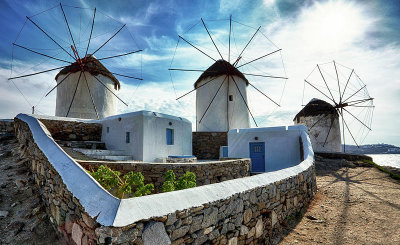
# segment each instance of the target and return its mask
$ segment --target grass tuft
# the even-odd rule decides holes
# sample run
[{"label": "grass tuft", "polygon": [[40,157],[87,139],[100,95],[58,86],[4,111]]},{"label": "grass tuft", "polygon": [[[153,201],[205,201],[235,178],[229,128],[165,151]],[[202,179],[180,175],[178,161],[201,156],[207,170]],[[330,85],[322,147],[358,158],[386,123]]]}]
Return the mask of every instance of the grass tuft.
[{"label": "grass tuft", "polygon": [[372,161],[368,160],[363,160],[365,163],[373,165],[375,167],[381,171],[386,173],[390,175],[391,178],[395,179],[400,181],[400,175],[392,172],[392,171],[389,170],[379,165]]}]

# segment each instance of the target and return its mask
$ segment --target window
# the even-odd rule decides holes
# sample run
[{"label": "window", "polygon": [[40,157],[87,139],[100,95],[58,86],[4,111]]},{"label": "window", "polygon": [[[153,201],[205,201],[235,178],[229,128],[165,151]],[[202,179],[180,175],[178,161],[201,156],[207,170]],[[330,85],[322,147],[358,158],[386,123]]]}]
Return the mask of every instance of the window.
[{"label": "window", "polygon": [[166,141],[167,145],[173,145],[174,143],[174,130],[172,129],[167,128],[166,131]]},{"label": "window", "polygon": [[130,132],[126,132],[126,143],[130,143]]},{"label": "window", "polygon": [[109,127],[107,127],[106,130],[107,133],[109,133]]},{"label": "window", "polygon": [[233,101],[233,95],[229,95],[229,101]]}]

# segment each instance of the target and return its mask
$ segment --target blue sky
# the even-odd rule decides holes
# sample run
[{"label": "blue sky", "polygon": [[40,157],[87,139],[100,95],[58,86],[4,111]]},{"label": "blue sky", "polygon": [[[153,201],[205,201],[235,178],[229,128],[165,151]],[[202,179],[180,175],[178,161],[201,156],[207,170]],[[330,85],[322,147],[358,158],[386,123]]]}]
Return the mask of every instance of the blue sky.
[{"label": "blue sky", "polygon": [[[250,27],[235,23],[236,46],[242,47],[258,27],[270,40],[259,34],[253,47],[249,47],[248,58],[254,58],[256,53],[275,50],[275,46],[282,48],[281,55],[253,69],[270,68],[272,75],[286,75],[290,78],[285,83],[268,80],[253,80],[256,85],[281,102],[282,106],[277,108],[257,93],[249,89],[250,106],[260,126],[290,125],[295,114],[301,109],[304,80],[316,65],[334,60],[355,70],[367,87],[370,95],[375,98],[375,108],[371,131],[363,143],[389,143],[400,145],[400,63],[400,3],[396,1],[313,1],[275,0],[253,1],[228,0],[214,1],[111,1],[61,1],[64,5],[77,6],[84,9],[76,9],[65,6],[75,38],[80,40],[80,53],[85,51],[85,37],[89,33],[87,27],[90,21],[93,7],[97,8],[95,32],[99,37],[93,40],[91,52],[103,42],[124,23],[128,26],[95,56],[100,57],[143,48],[142,54],[103,63],[112,71],[137,76],[142,76],[144,80],[140,83],[136,80],[121,78],[122,88],[118,95],[128,103],[128,108],[119,103],[119,112],[147,109],[185,117],[194,121],[195,109],[194,104],[195,98],[194,93],[176,102],[176,97],[191,89],[199,74],[171,72],[172,80],[168,69],[172,63],[172,67],[205,69],[213,63],[197,51],[180,42],[174,55],[178,35],[185,35],[216,58],[218,56],[199,22],[201,17],[205,20],[222,51],[226,55],[227,20],[232,13],[233,19]],[[42,99],[47,90],[55,85],[54,77],[56,72],[14,81],[15,85],[7,80],[10,76],[10,60],[13,43],[18,35],[17,44],[34,48],[66,60],[68,55],[58,53],[57,47],[30,23],[26,24],[22,32],[18,34],[26,18],[57,5],[59,1],[4,1],[0,2],[0,79],[0,118],[11,118],[19,112],[29,113],[31,105],[36,105],[39,113],[54,115],[55,93]],[[64,65],[56,62],[46,61],[38,65],[43,59],[20,49],[14,48],[13,74],[25,74]],[[59,41],[69,39],[59,9],[55,8],[32,18]],[[284,68],[279,62],[282,57]],[[18,89],[24,94],[25,98],[19,93]],[[185,33],[194,24],[193,29]],[[315,96],[310,93],[306,97]],[[234,49],[233,54],[239,53]]]}]

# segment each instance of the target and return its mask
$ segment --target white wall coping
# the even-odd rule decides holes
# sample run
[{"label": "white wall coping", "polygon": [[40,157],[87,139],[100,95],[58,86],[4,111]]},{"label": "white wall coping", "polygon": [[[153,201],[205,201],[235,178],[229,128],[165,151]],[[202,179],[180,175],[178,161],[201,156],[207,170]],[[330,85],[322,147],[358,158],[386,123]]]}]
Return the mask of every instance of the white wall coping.
[{"label": "white wall coping", "polygon": [[140,110],[142,111],[131,112],[117,115],[110,116],[102,119],[101,121],[103,121],[121,118],[138,117],[136,116],[150,117],[155,118],[153,117],[163,118],[180,121],[186,122],[191,124],[191,120],[190,122],[188,119],[171,115],[161,113],[157,112],[148,111],[144,110]]},{"label": "white wall coping", "polygon": [[302,131],[306,131],[308,130],[306,126],[302,125],[289,125],[291,126],[287,126],[267,127],[250,128],[238,129],[232,129],[227,132],[231,134],[236,133],[250,133],[263,132],[282,131],[296,131],[294,130]]},{"label": "white wall coping", "polygon": [[45,126],[34,117],[24,114],[18,114],[17,118],[27,123],[32,133],[35,142],[42,151],[59,174],[69,190],[80,202],[87,213],[93,217],[99,214],[97,220],[101,225],[108,226],[123,227],[141,220],[166,215],[176,211],[204,205],[204,204],[228,198],[236,194],[248,191],[257,187],[265,186],[281,180],[292,177],[310,168],[314,162],[314,155],[309,137],[305,131],[301,131],[305,160],[299,164],[289,168],[248,177],[231,180],[184,190],[126,199],[117,199],[110,194],[103,188],[75,161],[70,157],[56,144]]},{"label": "white wall coping", "polygon": [[[38,119],[50,120],[59,121],[75,122],[92,123],[101,123],[101,120],[89,119],[76,118],[68,117],[63,117],[53,116],[34,114],[24,114],[35,118]],[[17,118],[18,116],[18,115],[22,115],[18,113]]]},{"label": "white wall coping", "polygon": [[0,119],[0,122],[13,122],[13,119]]}]

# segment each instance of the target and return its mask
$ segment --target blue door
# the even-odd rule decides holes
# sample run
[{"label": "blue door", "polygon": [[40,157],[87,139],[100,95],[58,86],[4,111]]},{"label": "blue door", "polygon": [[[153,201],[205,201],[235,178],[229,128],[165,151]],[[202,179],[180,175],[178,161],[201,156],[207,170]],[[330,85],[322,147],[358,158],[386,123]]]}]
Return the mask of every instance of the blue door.
[{"label": "blue door", "polygon": [[263,142],[256,142],[254,143],[249,143],[250,145],[250,149],[251,167],[251,172],[265,172],[265,143]]}]

